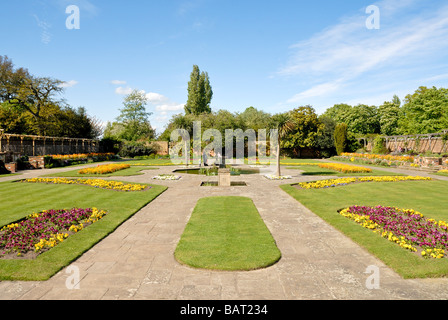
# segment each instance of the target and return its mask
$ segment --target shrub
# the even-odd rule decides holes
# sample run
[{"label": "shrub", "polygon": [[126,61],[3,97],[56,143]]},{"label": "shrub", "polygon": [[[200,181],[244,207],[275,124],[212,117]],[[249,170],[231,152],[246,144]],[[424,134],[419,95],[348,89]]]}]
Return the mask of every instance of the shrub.
[{"label": "shrub", "polygon": [[0,160],[0,174],[7,174],[11,173],[6,169],[4,162]]},{"label": "shrub", "polygon": [[107,137],[108,138],[103,138],[100,142],[100,147],[102,152],[107,153],[112,153],[117,154],[120,150],[121,141],[113,138]]},{"label": "shrub", "polygon": [[375,154],[386,154],[388,153],[388,149],[386,147],[386,142],[384,137],[379,136],[375,138],[374,142],[373,151],[371,151]]},{"label": "shrub", "polygon": [[138,142],[134,142],[126,141],[121,144],[119,154],[122,157],[127,158],[131,158],[143,156],[148,156],[155,153],[156,151],[153,147],[149,146],[148,146],[144,143]]},{"label": "shrub", "polygon": [[344,152],[347,144],[347,139],[348,135],[347,130],[347,125],[343,123],[337,125],[335,131],[334,137],[335,141],[335,145],[337,154],[340,155]]}]

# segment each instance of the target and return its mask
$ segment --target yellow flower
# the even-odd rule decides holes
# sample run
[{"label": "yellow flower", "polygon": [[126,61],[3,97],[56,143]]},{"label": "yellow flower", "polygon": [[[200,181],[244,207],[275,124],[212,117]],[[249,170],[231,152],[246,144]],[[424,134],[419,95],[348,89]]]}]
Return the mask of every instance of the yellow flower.
[{"label": "yellow flower", "polygon": [[96,174],[100,175],[103,174],[107,174],[126,169],[130,168],[130,165],[126,164],[109,164],[107,165],[103,165],[95,167],[90,168],[86,168],[78,171],[79,174]]},{"label": "yellow flower", "polygon": [[87,185],[98,188],[120,191],[139,191],[146,190],[147,186],[139,184],[126,184],[122,182],[112,181],[108,181],[100,179],[79,179],[57,178],[34,178],[30,179],[23,180],[26,182],[31,183],[38,183],[61,184],[74,184]]}]

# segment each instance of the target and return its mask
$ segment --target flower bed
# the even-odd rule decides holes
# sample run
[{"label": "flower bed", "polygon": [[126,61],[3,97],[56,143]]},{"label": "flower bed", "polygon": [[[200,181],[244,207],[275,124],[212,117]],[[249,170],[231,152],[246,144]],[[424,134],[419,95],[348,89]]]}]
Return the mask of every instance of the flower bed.
[{"label": "flower bed", "polygon": [[418,253],[425,258],[431,258],[440,259],[445,257],[448,249],[448,236],[447,229],[448,223],[444,221],[437,221],[433,219],[427,219],[420,213],[411,209],[402,209],[391,207],[385,207],[379,206],[375,207],[353,206],[340,211],[341,215],[354,221],[364,227],[399,245],[403,248]]},{"label": "flower bed", "polygon": [[153,177],[153,179],[158,180],[180,180],[181,178],[182,177],[170,174],[163,174]]},{"label": "flower bed", "polygon": [[342,153],[341,155],[342,157],[353,158],[357,158],[374,160],[377,159],[389,161],[409,162],[412,163],[414,162],[414,157],[412,156],[399,156],[387,155],[371,154],[351,153]]},{"label": "flower bed", "polygon": [[109,164],[107,165],[100,165],[96,167],[82,169],[77,172],[80,174],[91,174],[100,175],[113,173],[119,171],[130,168],[131,166],[127,164]]},{"label": "flower bed", "polygon": [[269,174],[267,174],[263,176],[269,180],[281,180],[292,179],[292,176],[281,176]]},{"label": "flower bed", "polygon": [[45,165],[47,168],[58,167],[62,167],[69,166],[77,164],[82,164],[92,162],[99,162],[112,160],[119,159],[119,157],[112,153],[84,153],[82,154],[58,155],[49,155],[45,156]]},{"label": "flower bed", "polygon": [[103,218],[107,213],[104,211],[93,208],[83,209],[76,208],[69,210],[46,210],[39,213],[34,213],[23,220],[3,227],[0,231],[0,258],[23,257],[27,256],[32,258],[54,247],[65,240],[71,235],[96,222]]},{"label": "flower bed", "polygon": [[134,166],[148,166],[148,167],[152,166],[156,167],[161,166],[174,166],[174,164],[170,163],[159,163],[161,164],[153,163],[132,163],[129,165]]},{"label": "flower bed", "polygon": [[49,157],[51,157],[56,160],[77,160],[77,161],[81,160],[85,160],[91,158],[91,159],[100,161],[109,160],[115,157],[115,154],[111,153],[83,153],[81,154],[60,155],[49,155]]},{"label": "flower bed", "polygon": [[347,178],[332,179],[310,182],[301,183],[297,184],[303,189],[316,189],[329,188],[333,187],[342,186],[355,183],[372,182],[388,182],[411,181],[417,181],[424,180],[428,181],[433,179],[426,177],[402,176],[376,176],[372,177]]},{"label": "flower bed", "polygon": [[22,180],[22,182],[31,183],[36,183],[59,184],[67,184],[86,185],[98,188],[119,191],[142,191],[151,187],[139,184],[126,183],[114,181],[109,181],[98,179],[79,179],[57,178],[33,178],[29,179]]},{"label": "flower bed", "polygon": [[371,173],[373,169],[356,166],[341,164],[327,163],[329,164],[319,164],[319,167],[333,170],[344,173]]}]

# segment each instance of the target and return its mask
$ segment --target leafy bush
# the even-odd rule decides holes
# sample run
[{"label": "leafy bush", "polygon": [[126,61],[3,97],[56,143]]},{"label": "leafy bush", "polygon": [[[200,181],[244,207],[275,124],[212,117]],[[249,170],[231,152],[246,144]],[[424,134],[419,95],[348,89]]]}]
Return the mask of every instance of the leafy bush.
[{"label": "leafy bush", "polygon": [[4,163],[1,159],[0,162],[0,174],[8,174],[10,173],[6,168]]},{"label": "leafy bush", "polygon": [[373,151],[371,151],[375,154],[386,154],[390,151],[386,148],[386,142],[384,137],[378,136],[374,141]]},{"label": "leafy bush", "polygon": [[336,151],[338,155],[340,155],[345,151],[347,143],[347,139],[348,135],[347,130],[347,125],[343,123],[336,125],[334,136]]},{"label": "leafy bush", "polygon": [[107,138],[103,138],[100,142],[100,147],[102,152],[107,153],[112,153],[117,154],[120,150],[121,141],[110,137],[105,137]]},{"label": "leafy bush", "polygon": [[120,157],[127,158],[131,158],[143,156],[148,156],[155,153],[156,151],[153,147],[149,146],[148,147],[145,143],[137,142],[126,141],[121,144],[119,153]]}]

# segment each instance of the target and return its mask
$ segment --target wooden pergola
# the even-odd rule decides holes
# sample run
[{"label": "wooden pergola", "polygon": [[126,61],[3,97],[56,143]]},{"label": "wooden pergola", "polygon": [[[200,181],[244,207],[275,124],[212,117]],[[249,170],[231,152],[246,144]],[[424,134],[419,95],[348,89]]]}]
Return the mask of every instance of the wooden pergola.
[{"label": "wooden pergola", "polygon": [[[8,134],[2,129],[0,129],[0,153],[11,151],[10,144],[11,137],[20,140],[20,148],[19,153],[25,155],[25,149],[24,140],[32,140],[32,150],[31,154],[26,154],[29,156],[40,156],[57,153],[64,154],[69,154],[73,151],[77,153],[94,152],[98,152],[99,143],[97,140],[73,138],[39,136],[29,135]],[[37,152],[38,143],[43,148],[43,152]],[[60,143],[60,152],[56,152],[56,143]],[[1,144],[3,140],[6,140],[6,145]]]},{"label": "wooden pergola", "polygon": [[[431,152],[435,152],[435,148],[438,142],[442,141],[442,136],[448,133],[448,129],[439,133],[423,134],[405,135],[383,136],[386,142],[386,146],[393,146],[395,150],[403,146],[407,149],[411,146],[411,142],[413,148],[418,148],[420,152],[422,148],[424,150],[423,152],[429,151]],[[362,138],[358,138],[358,140],[361,144],[363,141],[364,148],[368,148],[367,147],[369,143],[369,138],[366,137]],[[442,144],[441,150],[438,150],[441,154],[446,148],[446,142]]]}]

